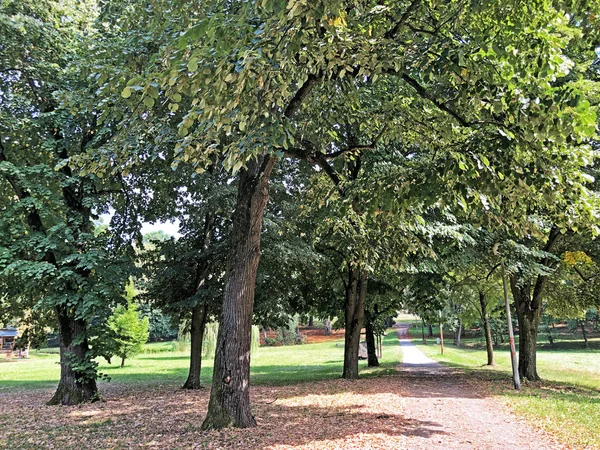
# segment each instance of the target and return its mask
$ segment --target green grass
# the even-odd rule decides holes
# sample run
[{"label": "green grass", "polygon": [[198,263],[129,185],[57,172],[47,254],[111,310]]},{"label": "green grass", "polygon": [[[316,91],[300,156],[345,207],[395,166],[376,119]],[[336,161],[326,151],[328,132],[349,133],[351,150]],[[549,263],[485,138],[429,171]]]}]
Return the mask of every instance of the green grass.
[{"label": "green grass", "polygon": [[[343,339],[326,343],[276,347],[261,347],[256,354],[252,354],[251,383],[261,385],[281,385],[339,377],[342,371],[343,357]],[[99,368],[100,372],[109,376],[112,383],[132,383],[160,385],[174,385],[183,384],[188,374],[189,355],[187,353],[168,351],[172,347],[170,342],[146,344],[146,352],[131,360],[127,360],[124,368],[120,368],[120,361],[117,357],[109,365],[102,359]],[[41,351],[32,351],[30,359],[7,362],[0,362],[0,393],[18,389],[54,388],[58,382],[60,371],[57,352],[47,353],[55,349],[45,349]],[[366,368],[366,361],[360,361],[361,374],[367,376],[375,376],[393,373],[395,366],[399,363],[401,354],[395,331],[391,329],[383,339],[383,356],[380,361],[381,366],[377,368]],[[213,360],[204,360],[201,378],[204,384],[210,384]]]},{"label": "green grass", "polygon": [[544,381],[540,383],[525,383],[521,391],[517,392],[511,389],[511,365],[508,345],[499,346],[495,353],[496,368],[483,365],[487,362],[486,352],[481,338],[463,340],[463,346],[459,348],[455,347],[450,339],[446,344],[444,355],[440,355],[440,346],[436,344],[435,339],[429,339],[427,345],[422,345],[420,328],[411,329],[412,340],[427,356],[450,366],[462,369],[491,383],[493,392],[504,397],[515,411],[555,435],[564,443],[579,446],[600,447],[600,436],[597,431],[600,427],[600,339],[596,338],[590,341],[591,350],[583,349],[582,341],[570,335],[560,335],[555,349],[550,348],[545,335],[539,334],[537,360],[538,372]]}]

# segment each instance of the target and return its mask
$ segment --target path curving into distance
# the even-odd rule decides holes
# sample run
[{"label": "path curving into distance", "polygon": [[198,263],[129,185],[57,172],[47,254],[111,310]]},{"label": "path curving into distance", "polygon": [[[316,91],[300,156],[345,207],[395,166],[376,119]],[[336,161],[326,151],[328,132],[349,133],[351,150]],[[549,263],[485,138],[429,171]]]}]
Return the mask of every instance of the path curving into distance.
[{"label": "path curving into distance", "polygon": [[397,326],[403,359],[397,368],[403,380],[403,412],[407,418],[428,423],[427,432],[423,434],[419,428],[408,434],[409,442],[406,448],[413,449],[520,449],[533,449],[540,450],[565,448],[543,432],[533,428],[510,412],[507,407],[498,400],[490,396],[479,386],[460,371],[450,368],[430,359],[408,339],[407,326]]}]

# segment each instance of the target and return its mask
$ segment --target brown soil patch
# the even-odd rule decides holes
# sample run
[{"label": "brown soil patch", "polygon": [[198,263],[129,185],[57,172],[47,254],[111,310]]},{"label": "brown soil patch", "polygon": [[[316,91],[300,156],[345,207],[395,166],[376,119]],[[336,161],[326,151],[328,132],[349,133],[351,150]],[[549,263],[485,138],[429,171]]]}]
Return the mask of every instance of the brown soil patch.
[{"label": "brown soil patch", "polygon": [[[332,330],[331,335],[326,335],[324,328],[314,327],[307,327],[299,327],[300,333],[306,337],[306,343],[310,344],[317,343],[327,342],[336,340],[343,339],[345,334],[344,329]],[[277,336],[277,330],[268,330],[267,333],[267,337],[274,340]],[[260,345],[264,345],[264,335],[262,332],[260,335]]]}]

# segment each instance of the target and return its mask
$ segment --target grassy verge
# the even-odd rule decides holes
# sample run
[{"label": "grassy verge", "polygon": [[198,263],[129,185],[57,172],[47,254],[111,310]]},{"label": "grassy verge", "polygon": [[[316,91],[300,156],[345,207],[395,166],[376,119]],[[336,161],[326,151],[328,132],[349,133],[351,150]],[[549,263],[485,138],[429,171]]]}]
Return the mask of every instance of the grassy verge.
[{"label": "grassy verge", "polygon": [[[282,385],[308,381],[336,378],[341,375],[343,362],[343,340],[295,346],[269,347],[261,347],[256,354],[252,354],[251,381],[257,385]],[[120,368],[120,361],[114,360],[109,364],[102,360],[99,368],[101,373],[108,375],[113,383],[132,383],[162,385],[175,385],[184,383],[188,372],[189,354],[181,352],[167,351],[173,346],[168,342],[147,344],[146,352],[133,359],[126,361],[125,367]],[[52,388],[56,386],[59,376],[58,354],[46,351],[31,351],[31,359],[6,362],[0,362],[0,393],[21,389]],[[365,360],[360,362],[361,374],[365,376],[378,376],[391,374],[400,360],[400,350],[394,330],[389,330],[383,340],[383,356],[380,361],[381,367],[367,369]],[[211,382],[213,360],[203,360],[202,382],[207,385]]]},{"label": "grassy verge", "polygon": [[600,353],[599,349],[583,350],[580,344],[565,342],[556,349],[547,348],[542,336],[538,353],[538,372],[544,381],[539,383],[525,383],[520,393],[513,390],[510,382],[511,366],[508,347],[501,347],[495,352],[496,367],[485,367],[486,353],[479,339],[465,340],[463,347],[457,348],[450,343],[446,346],[444,355],[440,355],[440,348],[433,340],[429,340],[427,345],[423,345],[420,338],[420,330],[415,330],[413,341],[427,356],[450,366],[462,369],[488,382],[494,393],[502,396],[510,407],[533,423],[550,432],[566,444],[585,447],[600,448],[600,436],[597,432],[600,428]]}]

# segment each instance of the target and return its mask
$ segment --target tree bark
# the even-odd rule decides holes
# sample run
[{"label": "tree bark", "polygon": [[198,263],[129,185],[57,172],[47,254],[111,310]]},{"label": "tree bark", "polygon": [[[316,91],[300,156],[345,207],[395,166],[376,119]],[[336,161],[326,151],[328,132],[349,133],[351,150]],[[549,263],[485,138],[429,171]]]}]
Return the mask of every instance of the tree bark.
[{"label": "tree bark", "polygon": [[483,324],[486,343],[487,361],[487,365],[491,366],[495,366],[493,345],[490,324],[487,309],[487,304],[485,300],[485,294],[480,291],[479,294],[479,300],[481,311],[481,319]]},{"label": "tree bark", "polygon": [[201,376],[202,350],[203,338],[206,324],[207,314],[207,306],[204,304],[197,304],[192,310],[192,314],[190,335],[191,341],[190,366],[188,378],[182,387],[184,389],[201,389]]},{"label": "tree bark", "polygon": [[529,309],[522,299],[517,306],[517,312],[519,328],[519,374],[522,379],[527,379],[531,381],[535,381],[540,380],[537,370],[536,355],[537,357],[537,341],[538,329],[540,318],[540,310]]},{"label": "tree bark", "polygon": [[80,339],[85,336],[86,326],[83,320],[75,320],[62,308],[56,308],[59,325],[60,339],[60,359],[61,373],[59,383],[53,396],[46,404],[51,405],[75,405],[86,402],[98,400],[98,393],[95,378],[91,378],[84,373],[74,369],[74,364],[82,362],[89,362],[89,344],[87,338]]},{"label": "tree bark", "polygon": [[535,381],[540,380],[537,370],[536,358],[537,350],[537,341],[538,329],[541,317],[541,297],[539,303],[533,300],[530,293],[531,288],[529,283],[520,284],[517,277],[514,273],[510,278],[512,292],[517,314],[519,330],[519,374],[522,379],[527,379],[531,381]]},{"label": "tree bark", "polygon": [[313,315],[310,315],[309,318],[308,325],[309,327],[313,327],[314,325],[314,319]]},{"label": "tree bark", "polygon": [[251,412],[249,394],[249,385],[251,334],[251,327],[257,270],[260,258],[260,242],[264,211],[268,201],[268,180],[277,159],[265,154],[247,163],[247,168],[241,171],[238,186],[237,202],[233,220],[231,251],[229,257],[224,298],[217,341],[211,393],[207,415],[202,425],[202,429],[220,429],[231,426],[243,428],[256,426],[256,421]]},{"label": "tree bark", "polygon": [[325,336],[326,335],[328,336],[331,335],[332,329],[331,322],[328,318],[323,321],[324,325]]},{"label": "tree bark", "polygon": [[457,346],[461,346],[461,341],[463,326],[462,321],[459,317],[458,329],[455,332],[454,341],[454,345]]},{"label": "tree bark", "polygon": [[365,320],[366,342],[367,346],[368,362],[368,367],[377,367],[380,365],[377,356],[377,352],[376,348],[375,337],[373,327],[373,323],[370,317],[366,313]]},{"label": "tree bark", "polygon": [[367,273],[357,268],[348,268],[348,283],[346,287],[345,312],[345,335],[344,362],[342,378],[349,379],[358,379],[358,357],[360,341],[360,334],[363,324],[367,282]]},{"label": "tree bark", "polygon": [[433,338],[434,337],[433,334],[432,324],[428,324],[428,336],[429,338]]},{"label": "tree bark", "polygon": [[585,328],[585,320],[581,320],[580,323],[580,325],[584,341],[584,348],[588,350],[589,346],[586,329]]},{"label": "tree bark", "polygon": [[423,318],[422,319],[422,340],[423,344],[425,344],[427,343],[425,335],[425,322]]},{"label": "tree bark", "polygon": [[[519,374],[521,378],[535,381],[540,380],[537,370],[536,358],[538,329],[541,318],[543,296],[547,282],[547,275],[538,275],[533,286],[529,280],[519,279],[519,273],[513,273],[510,277],[510,285],[517,314],[519,329]],[[543,249],[546,253],[551,251],[560,234],[558,227],[553,226]],[[551,261],[546,257],[539,262],[547,267]]]}]

